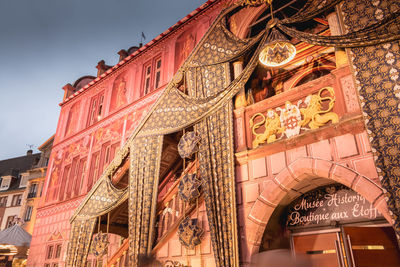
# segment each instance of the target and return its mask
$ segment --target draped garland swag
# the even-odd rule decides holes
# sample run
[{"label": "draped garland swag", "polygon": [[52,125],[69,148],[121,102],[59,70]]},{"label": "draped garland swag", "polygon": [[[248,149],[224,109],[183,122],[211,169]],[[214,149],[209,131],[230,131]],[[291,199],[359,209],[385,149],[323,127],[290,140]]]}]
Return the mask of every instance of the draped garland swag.
[{"label": "draped garland swag", "polygon": [[[159,98],[94,186],[71,219],[71,232],[67,255],[67,266],[84,266],[97,216],[107,213],[129,198],[129,243],[130,262],[132,266],[140,266],[139,255],[151,253],[153,239],[160,163],[163,135],[175,132],[193,125],[201,138],[199,150],[200,177],[203,181],[207,215],[210,228],[214,255],[217,266],[239,266],[234,170],[232,98],[243,88],[258,62],[258,56],[268,36],[269,28],[253,38],[244,40],[239,39],[226,29],[225,15],[234,8],[222,11]],[[388,192],[388,206],[393,215],[395,227],[399,231],[400,221],[400,202],[399,197],[400,169],[397,155],[400,150],[400,118],[397,110],[400,106],[399,61],[399,44],[400,34],[398,13],[400,9],[398,2],[376,0],[367,4],[362,0],[345,0],[342,6],[343,16],[349,31],[346,35],[326,37],[297,31],[292,26],[310,19],[330,9],[342,1],[338,0],[309,0],[299,12],[291,17],[277,22],[276,27],[288,35],[311,44],[340,47],[352,47],[354,68],[365,115],[383,185]],[[128,154],[130,155],[130,173],[128,189],[122,190],[116,189],[109,179]],[[250,51],[255,51],[241,74],[231,82],[229,63]],[[187,80],[188,94],[184,93],[177,88],[182,79]],[[356,17],[367,17],[370,23],[360,26]],[[364,11],[354,11],[354,3],[363,5]],[[383,71],[378,67],[380,63],[387,67],[388,71]],[[365,75],[369,71],[376,71],[375,75]]]}]

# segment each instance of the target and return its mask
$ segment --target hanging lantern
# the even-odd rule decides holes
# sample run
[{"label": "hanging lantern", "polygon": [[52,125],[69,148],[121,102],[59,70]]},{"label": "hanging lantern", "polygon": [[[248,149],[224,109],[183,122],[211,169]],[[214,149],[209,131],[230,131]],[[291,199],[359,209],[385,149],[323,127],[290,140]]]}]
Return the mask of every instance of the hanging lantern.
[{"label": "hanging lantern", "polygon": [[178,151],[179,155],[183,158],[189,158],[195,153],[198,151],[198,144],[200,140],[200,138],[195,132],[191,131],[192,132],[186,132],[181,138],[178,144]]},{"label": "hanging lantern", "polygon": [[92,246],[92,252],[96,257],[100,257],[106,254],[107,254],[108,250],[109,242],[107,233],[103,233],[100,231],[93,237]]},{"label": "hanging lantern", "polygon": [[204,232],[204,230],[198,226],[198,219],[192,219],[188,217],[186,217],[180,224],[178,228],[178,233],[179,239],[182,245],[189,249],[193,249],[198,245],[201,243],[201,238]]},{"label": "hanging lantern", "polygon": [[296,54],[296,49],[294,45],[290,43],[286,37],[281,33],[277,29],[273,28],[274,24],[270,24],[272,29],[267,39],[267,43],[262,50],[259,55],[259,61],[264,65],[272,68],[281,66],[286,64],[294,58]]},{"label": "hanging lantern", "polygon": [[181,198],[185,201],[187,202],[191,202],[196,199],[200,196],[200,191],[201,181],[196,177],[198,176],[194,173],[192,174],[185,174],[182,178],[178,186],[178,193]]}]

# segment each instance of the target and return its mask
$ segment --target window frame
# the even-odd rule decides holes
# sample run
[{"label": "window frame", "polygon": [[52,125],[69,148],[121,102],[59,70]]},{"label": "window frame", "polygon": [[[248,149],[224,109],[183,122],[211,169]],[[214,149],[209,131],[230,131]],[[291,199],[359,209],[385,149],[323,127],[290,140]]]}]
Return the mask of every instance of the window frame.
[{"label": "window frame", "polygon": [[30,221],[32,217],[33,210],[33,206],[28,205],[25,211],[24,220],[25,221]]},{"label": "window frame", "polygon": [[88,115],[87,122],[87,127],[93,125],[99,121],[104,117],[104,102],[105,98],[104,89],[103,91],[99,93],[92,97],[91,96],[90,102]]},{"label": "window frame", "polygon": [[148,61],[144,64],[143,65],[142,86],[141,97],[142,97],[159,88],[163,85],[161,84],[162,80],[162,66],[163,62],[162,55],[160,54]]},{"label": "window frame", "polygon": [[35,198],[37,196],[38,186],[39,188],[39,183],[35,182],[36,183],[31,183],[29,188],[28,197],[29,198]]},{"label": "window frame", "polygon": [[14,195],[13,196],[11,206],[14,207],[21,206],[22,202],[22,194],[16,194]]},{"label": "window frame", "polygon": [[7,219],[6,224],[6,228],[8,228],[16,224],[12,222],[16,221],[14,220],[16,219],[16,215],[11,215],[13,216],[8,216]]},{"label": "window frame", "polygon": [[79,196],[80,195],[82,186],[85,178],[85,174],[87,166],[87,157],[84,157],[79,160],[79,165],[77,166],[77,170],[78,172],[73,191],[73,195],[75,196]]},{"label": "window frame", "polygon": [[100,163],[101,151],[95,151],[97,152],[93,152],[92,155],[90,165],[89,175],[87,183],[87,191],[89,191],[93,185],[97,180],[98,177],[96,178],[99,174]]},{"label": "window frame", "polygon": [[[155,58],[154,63],[154,90],[158,89],[161,85],[161,81],[162,65],[162,61],[161,56],[159,56]],[[159,66],[158,67],[158,62],[160,62]],[[158,80],[156,79],[158,78]],[[157,76],[158,74],[158,77]]]},{"label": "window frame", "polygon": [[61,259],[62,243],[62,242],[53,241],[53,242],[47,244],[46,246],[46,250],[44,266],[55,267],[59,266],[59,260]]},{"label": "window frame", "polygon": [[7,207],[8,196],[3,196],[1,197],[0,198],[0,207]]}]

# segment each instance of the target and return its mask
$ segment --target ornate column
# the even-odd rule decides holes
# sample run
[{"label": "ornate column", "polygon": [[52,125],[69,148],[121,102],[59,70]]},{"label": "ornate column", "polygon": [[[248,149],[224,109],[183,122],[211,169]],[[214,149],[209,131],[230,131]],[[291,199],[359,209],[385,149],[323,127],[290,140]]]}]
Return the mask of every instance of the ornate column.
[{"label": "ornate column", "polygon": [[[338,15],[335,11],[327,16],[329,27],[332,36],[341,35],[343,34],[341,29],[340,27]],[[343,48],[335,48],[336,66],[338,68],[349,65],[348,60],[346,52]]]},{"label": "ornate column", "polygon": [[[244,88],[242,88],[236,96],[235,101],[235,109],[236,109],[248,106],[247,105],[247,103],[246,96]],[[234,78],[237,78],[243,70],[243,60],[241,57],[239,60],[233,63],[234,73]]]}]

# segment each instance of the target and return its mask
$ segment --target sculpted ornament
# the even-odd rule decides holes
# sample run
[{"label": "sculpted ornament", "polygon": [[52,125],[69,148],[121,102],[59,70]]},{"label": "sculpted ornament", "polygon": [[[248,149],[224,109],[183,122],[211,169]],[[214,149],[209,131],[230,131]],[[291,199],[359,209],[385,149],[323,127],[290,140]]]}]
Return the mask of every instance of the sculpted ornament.
[{"label": "sculpted ornament", "polygon": [[300,110],[298,106],[293,104],[289,101],[286,101],[285,104],[284,108],[276,108],[277,111],[280,111],[280,121],[284,129],[284,131],[285,135],[289,138],[298,135],[300,132],[300,125],[301,115]]},{"label": "sculpted ornament", "polygon": [[[293,104],[289,101],[286,101],[284,108],[268,109],[266,116],[261,113],[257,113],[252,116],[249,123],[253,134],[255,137],[253,141],[253,148],[257,148],[261,144],[266,143],[271,143],[283,138],[285,136],[288,138],[298,135],[301,129],[305,130],[316,129],[327,124],[329,122],[334,123],[338,123],[340,117],[332,111],[335,101],[335,95],[332,87],[323,87],[317,94],[309,95],[304,99],[304,103],[301,99],[297,104]],[[256,133],[257,129],[263,126],[265,129],[263,133]],[[325,91],[329,93],[330,96],[321,96]],[[327,102],[327,108],[324,110],[323,104]],[[254,122],[260,118],[262,119],[258,122]]]},{"label": "sculpted ornament", "polygon": [[[334,92],[332,87],[326,87],[319,90],[318,94],[312,95],[307,96],[304,102],[307,106],[306,108],[299,108],[304,120],[301,121],[301,126],[305,126],[308,124],[309,129],[316,129],[324,125],[330,121],[333,123],[337,123],[340,120],[337,114],[330,111],[334,108],[335,98]],[[322,110],[323,101],[329,101],[327,110]],[[322,97],[321,95],[324,91],[328,91],[331,96],[329,97]]]},{"label": "sculpted ornament", "polygon": [[164,263],[163,267],[189,267],[191,266],[184,265],[184,264],[177,261],[168,260]]},{"label": "sculpted ornament", "polygon": [[[266,118],[262,113],[258,113],[254,115],[250,120],[250,124],[253,134],[257,137],[253,141],[253,148],[255,148],[267,141],[267,143],[271,143],[277,140],[276,134],[281,133],[285,130],[281,127],[281,123],[280,118],[274,110],[268,108],[267,114]],[[264,125],[265,129],[264,133],[260,134],[256,133],[256,128],[257,130],[260,126]],[[261,116],[262,120],[259,122],[254,124],[254,119]]]}]

